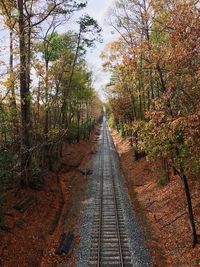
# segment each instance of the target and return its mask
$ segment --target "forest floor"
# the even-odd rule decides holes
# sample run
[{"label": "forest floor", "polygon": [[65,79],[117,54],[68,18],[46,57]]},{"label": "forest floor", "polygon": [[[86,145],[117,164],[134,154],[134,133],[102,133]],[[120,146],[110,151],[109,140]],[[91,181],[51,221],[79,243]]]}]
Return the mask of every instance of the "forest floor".
[{"label": "forest floor", "polygon": [[[170,182],[163,186],[159,185],[158,180],[162,177],[161,162],[159,161],[150,162],[143,158],[135,162],[133,149],[127,139],[124,139],[113,129],[112,134],[116,148],[119,154],[120,162],[121,167],[126,179],[125,185],[128,189],[130,198],[134,212],[138,221],[143,231],[146,244],[153,260],[153,266],[156,267],[191,267],[200,266],[200,245],[198,245],[194,248],[192,248],[191,233],[187,218],[187,209],[185,197],[182,184],[180,178],[176,176],[170,175]],[[199,194],[200,184],[191,180],[190,181],[190,187],[192,195],[192,200],[194,209],[194,213],[198,232],[200,232],[200,198]]]},{"label": "forest floor", "polygon": [[[95,152],[96,143],[96,139],[99,129],[95,129],[89,141],[82,141],[78,144],[65,144],[63,148],[63,157],[59,161],[54,171],[50,172],[44,177],[45,183],[41,190],[30,190],[32,189],[21,190],[16,196],[16,190],[10,190],[6,196],[6,204],[4,208],[4,223],[10,230],[9,232],[0,230],[0,266],[7,267],[52,267],[63,261],[73,266],[75,260],[74,253],[68,258],[66,256],[56,256],[55,252],[59,245],[61,234],[64,232],[75,231],[75,237],[74,248],[79,242],[79,237],[76,233],[76,228],[80,220],[82,204],[87,188],[87,176],[82,174],[82,172],[89,162],[92,156]],[[28,196],[33,196],[37,201],[23,213],[21,213],[13,208],[16,204]]]}]

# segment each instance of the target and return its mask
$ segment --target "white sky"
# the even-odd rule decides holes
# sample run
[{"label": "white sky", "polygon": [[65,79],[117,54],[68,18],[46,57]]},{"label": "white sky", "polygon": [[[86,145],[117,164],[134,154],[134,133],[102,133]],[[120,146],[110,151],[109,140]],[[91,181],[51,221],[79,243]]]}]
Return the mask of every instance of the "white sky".
[{"label": "white sky", "polygon": [[95,48],[90,51],[88,51],[87,57],[87,61],[89,66],[92,70],[94,74],[94,87],[99,93],[102,99],[105,99],[104,90],[105,86],[109,81],[110,76],[109,73],[103,71],[102,66],[102,61],[99,57],[99,56],[103,50],[106,44],[112,41],[117,38],[116,35],[111,34],[112,31],[113,33],[113,28],[106,23],[105,20],[106,19],[109,8],[112,7],[114,0],[88,0],[88,4],[86,8],[84,9],[83,13],[87,13],[92,17],[97,20],[97,21],[99,25],[102,29],[103,43],[98,44],[97,43]]},{"label": "white sky", "polygon": [[88,14],[97,21],[102,30],[103,43],[96,43],[95,48],[89,49],[86,56],[86,60],[89,68],[93,73],[93,78],[94,82],[93,85],[95,89],[99,94],[99,95],[103,100],[107,99],[104,93],[104,89],[106,85],[110,79],[110,73],[103,71],[102,64],[103,63],[99,56],[104,49],[106,44],[111,42],[117,38],[118,34],[113,34],[114,32],[113,28],[106,23],[106,19],[108,14],[109,9],[111,8],[115,0],[87,0],[88,4],[84,9],[79,12],[75,13],[70,20],[68,29],[66,29],[66,25],[59,27],[59,31],[64,32],[70,29],[78,31],[78,25],[76,22],[82,14]]},{"label": "white sky", "polygon": [[[97,43],[95,48],[90,49],[87,54],[86,58],[88,65],[89,69],[93,71],[94,82],[93,86],[99,94],[102,99],[105,99],[104,90],[105,86],[109,81],[109,77],[110,77],[109,73],[103,71],[102,66],[102,61],[99,57],[104,48],[106,44],[112,41],[118,37],[110,33],[113,32],[113,28],[108,25],[105,21],[109,8],[111,7],[114,0],[89,0],[86,8],[80,12],[77,12],[70,21],[68,25],[68,23],[64,26],[59,29],[62,32],[69,30],[68,26],[73,29],[77,29],[76,22],[82,14],[87,14],[96,19],[99,25],[102,29],[103,43]],[[8,61],[4,59],[8,56],[7,50],[8,52],[8,46],[9,42],[8,37],[8,33],[3,26],[0,19],[0,36],[1,50],[4,45],[4,49],[0,53],[0,59],[6,62]]]}]

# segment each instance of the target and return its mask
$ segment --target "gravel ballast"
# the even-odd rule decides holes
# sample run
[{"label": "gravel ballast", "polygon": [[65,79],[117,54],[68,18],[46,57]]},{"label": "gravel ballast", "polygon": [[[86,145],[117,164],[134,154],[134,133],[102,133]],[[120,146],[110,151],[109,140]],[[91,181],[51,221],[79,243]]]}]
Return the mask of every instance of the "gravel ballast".
[{"label": "gravel ballast", "polygon": [[[119,161],[118,155],[114,146],[112,138],[109,132],[109,140],[112,148],[111,159],[113,163],[114,168],[113,169],[115,179],[115,183],[118,194],[121,200],[121,204],[126,227],[127,234],[129,238],[129,244],[130,250],[132,257],[133,266],[137,267],[141,267],[152,266],[151,259],[145,246],[141,230],[136,221],[136,219],[132,211],[131,205],[129,200],[127,191],[124,186],[124,179],[123,175],[120,170]],[[99,185],[99,181],[100,177],[99,172],[100,156],[103,151],[102,146],[102,138],[103,126],[102,124],[100,139],[99,137],[97,153],[94,157],[92,164],[93,173],[89,180],[88,191],[88,202],[83,221],[81,222],[80,237],[80,244],[77,251],[77,267],[87,267],[90,255],[91,239],[91,235],[95,205],[95,199]],[[102,123],[106,125],[106,122]]]}]

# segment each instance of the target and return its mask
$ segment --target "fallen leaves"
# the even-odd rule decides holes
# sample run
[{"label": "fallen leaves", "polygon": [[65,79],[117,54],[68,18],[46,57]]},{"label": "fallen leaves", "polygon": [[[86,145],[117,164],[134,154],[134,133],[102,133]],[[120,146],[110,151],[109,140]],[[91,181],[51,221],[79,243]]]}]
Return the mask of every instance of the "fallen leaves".
[{"label": "fallen leaves", "polygon": [[[66,218],[72,204],[72,191],[75,189],[83,194],[87,179],[78,172],[77,168],[69,169],[66,166],[67,164],[76,165],[78,160],[80,169],[85,169],[85,165],[91,157],[91,150],[95,150],[95,144],[91,145],[90,141],[82,141],[78,144],[65,145],[63,156],[63,168],[59,171],[59,175],[61,178],[61,185],[64,198],[64,208],[63,208],[54,232],[49,236],[49,231],[51,227],[52,221],[60,203],[61,199],[61,191],[59,188],[57,171],[53,172],[49,172],[45,179],[45,189],[39,191],[26,189],[20,192],[20,196],[16,199],[14,191],[7,192],[6,200],[5,213],[13,215],[11,216],[5,216],[5,225],[11,227],[11,234],[0,230],[0,253],[1,263],[3,267],[23,267],[32,266],[49,267],[63,261],[72,264],[69,266],[75,266],[76,259],[75,250],[80,241],[80,237],[77,234],[75,237],[74,252],[71,257],[66,257],[65,255],[59,256],[55,255],[56,248],[58,247],[61,234],[64,230]],[[15,204],[28,197],[33,197],[38,199],[37,204],[30,207],[22,213],[14,209]],[[77,216],[70,216],[67,221],[68,227],[72,229],[79,221],[80,214],[77,211]],[[75,179],[75,173],[79,173],[79,179]],[[94,138],[94,134],[92,134],[92,141]]]},{"label": "fallen leaves", "polygon": [[[120,154],[120,163],[123,171],[126,177],[126,185],[129,189],[129,194],[134,190],[133,198],[131,196],[133,209],[137,216],[138,221],[146,232],[151,233],[146,236],[146,243],[154,262],[154,266],[165,267],[175,267],[179,266],[183,267],[200,266],[199,256],[200,254],[200,246],[198,245],[193,249],[191,245],[191,235],[188,223],[186,203],[185,198],[180,179],[176,176],[171,176],[170,183],[163,187],[159,187],[156,182],[157,179],[160,175],[160,164],[159,160],[153,162],[147,161],[144,157],[138,161],[133,161],[133,152],[127,140],[123,139],[114,131],[112,132],[114,140]],[[200,198],[198,193],[199,187],[195,181],[190,181],[190,186],[192,190],[193,194],[192,198],[196,222],[198,227],[200,220]],[[143,186],[134,186],[134,184],[139,184],[143,184]],[[147,223],[143,222],[147,219]]]}]

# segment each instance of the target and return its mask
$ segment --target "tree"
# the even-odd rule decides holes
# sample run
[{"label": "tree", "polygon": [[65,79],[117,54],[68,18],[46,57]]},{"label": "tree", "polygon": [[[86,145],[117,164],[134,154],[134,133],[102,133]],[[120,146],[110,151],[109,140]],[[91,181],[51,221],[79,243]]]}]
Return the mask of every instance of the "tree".
[{"label": "tree", "polygon": [[77,5],[76,3],[71,3],[68,1],[54,1],[54,3],[48,2],[46,3],[46,7],[43,6],[44,10],[42,17],[37,12],[37,6],[34,10],[34,3],[25,2],[22,0],[17,0],[17,6],[19,14],[18,24],[19,28],[19,42],[20,64],[20,85],[21,107],[21,122],[22,126],[21,137],[21,161],[22,179],[22,183],[27,185],[29,180],[31,176],[31,155],[30,151],[31,145],[31,139],[30,135],[31,129],[31,109],[30,80],[31,58],[31,44],[32,32],[34,27],[38,26],[54,13],[60,14],[72,12],[68,10],[71,8],[74,9],[74,7],[83,7],[86,5],[81,3]]},{"label": "tree", "polygon": [[[179,175],[182,180],[188,208],[189,221],[192,231],[192,243],[194,247],[197,242],[198,236],[196,230],[188,181],[190,177],[199,175],[199,149],[195,148],[192,140],[199,141],[200,135],[198,124],[199,124],[199,87],[199,68],[198,64],[199,52],[199,19],[197,4],[193,1],[139,1],[119,0],[116,5],[113,15],[112,24],[121,37],[118,41],[110,45],[110,49],[104,52],[104,58],[114,77],[111,84],[108,88],[110,92],[110,101],[113,114],[117,127],[129,136],[137,149],[146,153],[149,158],[159,158],[163,160],[167,178],[166,163],[170,163]],[[130,96],[127,101],[127,92]]]},{"label": "tree", "polygon": [[67,90],[64,91],[63,99],[62,112],[62,123],[66,125],[67,122],[66,117],[66,97],[67,91],[70,91],[73,76],[77,61],[78,55],[80,50],[84,51],[85,47],[89,47],[93,46],[96,41],[101,41],[101,34],[100,36],[101,29],[98,25],[96,21],[88,15],[84,15],[78,22],[79,26],[79,32],[77,38],[77,42],[76,49],[74,57],[71,68]]}]

